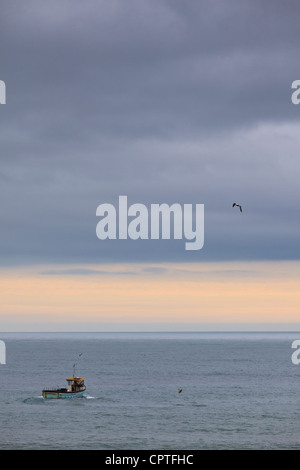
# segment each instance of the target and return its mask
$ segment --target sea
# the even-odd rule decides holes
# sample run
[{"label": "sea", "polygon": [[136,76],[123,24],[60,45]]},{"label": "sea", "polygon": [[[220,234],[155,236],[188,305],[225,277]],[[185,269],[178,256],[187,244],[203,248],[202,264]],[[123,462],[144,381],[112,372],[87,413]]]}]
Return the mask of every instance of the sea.
[{"label": "sea", "polygon": [[[300,449],[300,365],[292,363],[292,341],[300,339],[300,333],[288,332],[177,332],[129,333],[84,332],[78,333],[1,333],[0,338],[6,345],[6,363],[0,365],[0,450],[121,450],[132,449],[183,450],[231,450]],[[74,363],[76,375],[84,378],[87,389],[83,398],[47,400],[42,397],[42,388],[55,386],[64,387],[68,377],[72,376]]]}]

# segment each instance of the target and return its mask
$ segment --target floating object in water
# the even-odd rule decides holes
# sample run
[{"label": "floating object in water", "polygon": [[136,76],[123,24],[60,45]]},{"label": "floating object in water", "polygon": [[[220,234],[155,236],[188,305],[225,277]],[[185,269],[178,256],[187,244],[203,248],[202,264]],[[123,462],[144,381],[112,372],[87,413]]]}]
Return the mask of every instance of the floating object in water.
[{"label": "floating object in water", "polygon": [[67,388],[44,388],[42,392],[42,396],[47,399],[52,398],[56,399],[65,398],[69,398],[82,397],[86,387],[84,383],[84,379],[80,377],[72,377],[66,379],[67,383]]},{"label": "floating object in water", "polygon": [[[75,375],[75,364],[73,364],[73,376],[66,379],[67,383],[67,388],[44,388],[42,392],[42,396],[47,399],[52,398],[56,399],[65,398],[73,398],[82,397],[86,388],[84,383],[84,379]],[[83,354],[80,352],[79,357]]]}]

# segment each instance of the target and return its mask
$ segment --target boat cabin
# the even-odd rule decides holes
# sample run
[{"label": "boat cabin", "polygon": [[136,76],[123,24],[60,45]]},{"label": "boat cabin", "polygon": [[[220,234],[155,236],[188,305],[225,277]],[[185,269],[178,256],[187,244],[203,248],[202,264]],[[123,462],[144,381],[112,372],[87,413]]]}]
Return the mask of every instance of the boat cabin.
[{"label": "boat cabin", "polygon": [[70,392],[77,392],[85,389],[84,380],[83,378],[77,377],[73,377],[71,378],[67,378],[67,391]]}]

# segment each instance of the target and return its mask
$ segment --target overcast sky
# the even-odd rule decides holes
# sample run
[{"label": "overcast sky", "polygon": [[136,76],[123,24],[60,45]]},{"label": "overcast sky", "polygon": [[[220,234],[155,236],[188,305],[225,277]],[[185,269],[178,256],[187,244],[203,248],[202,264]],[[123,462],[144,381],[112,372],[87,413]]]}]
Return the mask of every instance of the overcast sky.
[{"label": "overcast sky", "polygon": [[[187,2],[182,0],[74,0],[28,1],[2,0],[0,8],[0,79],[5,81],[7,90],[6,105],[0,105],[0,257],[2,265],[50,263],[92,263],[134,261],[169,261],[299,259],[300,213],[299,209],[300,183],[300,107],[291,103],[291,83],[299,78],[300,3],[294,1],[258,0],[201,0]],[[118,195],[127,195],[130,203],[205,203],[205,244],[201,251],[184,251],[184,241],[100,241],[96,236],[96,207],[102,203],[117,203]],[[242,214],[231,205],[235,200],[245,208]]]}]

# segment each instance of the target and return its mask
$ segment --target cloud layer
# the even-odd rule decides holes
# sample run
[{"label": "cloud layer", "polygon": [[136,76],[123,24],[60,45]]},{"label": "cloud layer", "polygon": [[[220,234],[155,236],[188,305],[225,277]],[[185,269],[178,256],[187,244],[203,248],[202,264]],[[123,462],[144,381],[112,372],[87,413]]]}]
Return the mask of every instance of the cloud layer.
[{"label": "cloud layer", "polygon": [[[160,0],[98,1],[55,1],[49,2],[4,0],[2,4],[1,45],[1,77],[7,88],[7,104],[0,107],[0,222],[0,255],[2,264],[75,263],[138,261],[178,261],[272,259],[299,259],[299,176],[299,108],[291,103],[291,82],[300,78],[297,61],[300,36],[298,22],[300,6],[294,2],[264,1],[217,1],[189,2]],[[99,241],[96,236],[96,208],[101,202],[116,203],[121,194],[127,195],[131,203],[205,203],[205,246],[200,252],[185,253],[181,241]],[[245,207],[242,215],[230,207],[235,200]]]}]

